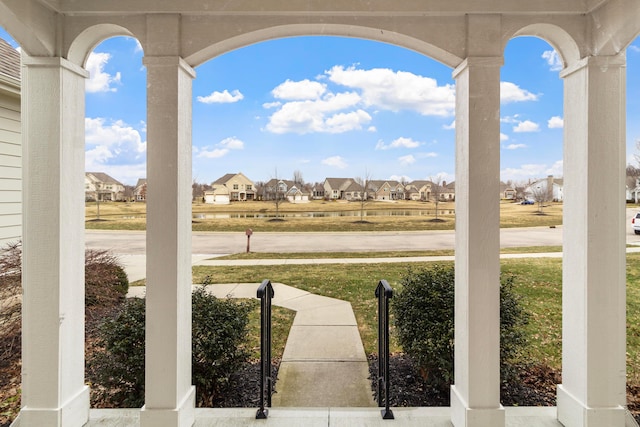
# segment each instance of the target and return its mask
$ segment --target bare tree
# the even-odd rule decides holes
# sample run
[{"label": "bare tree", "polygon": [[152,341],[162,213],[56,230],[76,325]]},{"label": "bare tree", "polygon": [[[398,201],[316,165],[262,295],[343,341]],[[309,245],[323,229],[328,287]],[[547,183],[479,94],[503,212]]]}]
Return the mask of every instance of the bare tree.
[{"label": "bare tree", "polygon": [[302,189],[304,185],[304,181],[302,173],[300,170],[295,170],[293,174],[293,181],[296,186],[300,189]]},{"label": "bare tree", "polygon": [[436,175],[435,181],[431,176],[430,178],[431,184],[432,182],[431,195],[434,199],[435,211],[435,217],[434,221],[440,221],[438,216],[439,212],[439,204],[443,190],[443,188],[441,185],[442,179],[441,175]]},{"label": "bare tree", "polygon": [[281,190],[280,180],[278,177],[277,167],[275,170],[274,182],[275,180],[274,197],[274,202],[276,210],[276,215],[275,219],[278,220],[280,219],[279,208],[284,199],[284,195],[282,189]]},{"label": "bare tree", "polygon": [[513,188],[515,191],[515,199],[518,200],[524,200],[526,196],[525,192],[527,187],[527,184],[523,182],[517,182],[513,184]]},{"label": "bare tree", "polygon": [[356,183],[357,183],[362,187],[362,191],[360,193],[360,197],[359,201],[360,205],[360,224],[365,222],[364,218],[365,208],[369,200],[369,187],[371,179],[370,173],[365,169],[364,176],[355,178]]},{"label": "bare tree", "polygon": [[536,183],[531,189],[530,194],[532,198],[538,205],[538,213],[542,215],[543,211],[544,204],[552,200],[552,188],[548,188],[548,187],[540,183]]}]

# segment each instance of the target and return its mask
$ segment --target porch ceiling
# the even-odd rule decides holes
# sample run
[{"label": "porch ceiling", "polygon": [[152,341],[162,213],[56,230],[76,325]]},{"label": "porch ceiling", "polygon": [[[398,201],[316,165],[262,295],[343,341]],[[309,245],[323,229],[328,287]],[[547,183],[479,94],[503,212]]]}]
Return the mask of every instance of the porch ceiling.
[{"label": "porch ceiling", "polygon": [[43,4],[59,13],[79,15],[134,13],[237,14],[351,14],[391,14],[398,15],[422,13],[433,15],[442,14],[489,13],[529,13],[533,14],[544,13],[580,14],[589,13],[611,0],[433,0],[381,0],[374,2],[362,0],[345,2],[344,0],[253,0],[179,0],[173,1],[141,0],[113,0],[109,1],[99,0],[38,0]]}]

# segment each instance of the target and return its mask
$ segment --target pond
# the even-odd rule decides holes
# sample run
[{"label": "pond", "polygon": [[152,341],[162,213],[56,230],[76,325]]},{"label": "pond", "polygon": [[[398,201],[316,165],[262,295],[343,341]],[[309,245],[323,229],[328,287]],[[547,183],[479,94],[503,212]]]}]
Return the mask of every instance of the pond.
[{"label": "pond", "polygon": [[[275,212],[265,213],[258,212],[246,213],[238,212],[228,213],[220,212],[222,213],[201,213],[193,214],[193,219],[246,219],[269,218],[276,218]],[[289,218],[321,218],[344,217],[359,217],[362,213],[358,210],[353,211],[315,212],[281,212],[278,217]],[[364,217],[388,216],[395,217],[422,216],[435,216],[435,209],[430,210],[364,210]],[[449,209],[438,209],[438,215],[451,215],[455,214],[455,210]]]}]

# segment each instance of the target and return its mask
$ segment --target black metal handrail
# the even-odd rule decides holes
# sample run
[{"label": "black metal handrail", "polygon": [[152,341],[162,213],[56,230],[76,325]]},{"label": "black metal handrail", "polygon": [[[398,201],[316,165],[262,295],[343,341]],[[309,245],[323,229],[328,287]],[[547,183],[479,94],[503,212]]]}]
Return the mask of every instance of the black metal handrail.
[{"label": "black metal handrail", "polygon": [[271,364],[271,301],[274,296],[274,291],[270,280],[265,279],[258,288],[257,293],[257,298],[261,300],[261,341],[260,348],[261,352],[260,373],[260,407],[257,411],[256,415],[256,419],[266,419],[268,415],[268,410],[264,408],[266,399],[266,407],[271,407],[271,399],[273,382]]},{"label": "black metal handrail", "polygon": [[376,289],[375,294],[378,300],[378,365],[377,394],[378,406],[382,407],[384,398],[384,408],[381,412],[383,419],[394,419],[393,413],[389,407],[389,390],[390,386],[389,369],[389,300],[393,295],[393,290],[386,280],[380,280]]}]

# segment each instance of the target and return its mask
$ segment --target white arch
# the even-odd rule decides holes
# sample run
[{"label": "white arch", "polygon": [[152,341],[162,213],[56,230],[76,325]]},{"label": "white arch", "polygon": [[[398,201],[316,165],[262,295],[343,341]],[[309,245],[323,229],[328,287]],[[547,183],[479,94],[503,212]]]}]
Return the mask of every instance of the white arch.
[{"label": "white arch", "polygon": [[90,52],[101,42],[109,38],[119,36],[126,36],[135,37],[131,31],[121,26],[114,24],[99,24],[90,27],[81,32],[73,41],[69,48],[67,59],[71,62],[84,67],[88,58]]},{"label": "white arch", "polygon": [[553,24],[543,23],[539,23],[525,26],[513,33],[512,37],[507,40],[507,42],[512,38],[524,36],[531,36],[541,38],[547,42],[557,51],[563,62],[564,68],[578,61],[581,57],[580,48],[572,36],[565,30]]},{"label": "white arch", "polygon": [[463,58],[427,42],[396,32],[380,30],[379,28],[341,24],[293,24],[281,25],[249,32],[240,35],[229,37],[212,44],[185,57],[186,62],[193,67],[197,66],[219,55],[256,43],[280,38],[300,36],[335,36],[361,38],[392,44],[418,52],[427,56],[450,67],[454,68],[462,62]]}]

